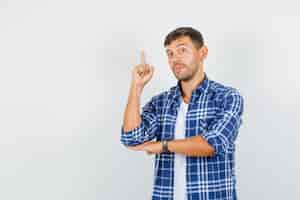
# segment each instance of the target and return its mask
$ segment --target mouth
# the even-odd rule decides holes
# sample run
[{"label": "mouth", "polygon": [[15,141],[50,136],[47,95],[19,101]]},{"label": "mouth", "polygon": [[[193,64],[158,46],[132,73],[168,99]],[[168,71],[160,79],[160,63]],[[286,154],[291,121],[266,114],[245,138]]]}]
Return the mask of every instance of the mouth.
[{"label": "mouth", "polygon": [[184,69],[184,66],[181,64],[177,64],[174,66],[174,70],[177,72],[182,71],[180,70]]}]

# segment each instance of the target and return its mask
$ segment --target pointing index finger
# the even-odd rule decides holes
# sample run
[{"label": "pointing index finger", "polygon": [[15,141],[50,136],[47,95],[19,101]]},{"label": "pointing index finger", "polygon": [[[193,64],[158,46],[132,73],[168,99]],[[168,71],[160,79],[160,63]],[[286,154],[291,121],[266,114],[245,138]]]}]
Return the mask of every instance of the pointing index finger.
[{"label": "pointing index finger", "polygon": [[140,61],[142,65],[145,65],[146,64],[145,55],[145,51],[143,50],[141,50],[140,57]]}]

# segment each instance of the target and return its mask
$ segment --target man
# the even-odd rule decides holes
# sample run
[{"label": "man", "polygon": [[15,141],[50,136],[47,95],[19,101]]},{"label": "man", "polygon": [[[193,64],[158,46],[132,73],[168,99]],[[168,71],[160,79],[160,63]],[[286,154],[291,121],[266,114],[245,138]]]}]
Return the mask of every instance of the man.
[{"label": "man", "polygon": [[182,27],[174,30],[167,35],[164,43],[170,67],[178,81],[177,85],[164,92],[153,97],[143,108],[140,115],[140,98],[144,87],[152,77],[154,70],[153,66],[146,64],[142,54],[141,64],[135,66],[132,72],[132,80],[127,105],[125,110],[121,136],[121,142],[132,150],[144,151],[150,154],[155,154],[155,173],[152,197],[153,200],[236,200],[236,184],[234,155],[235,151],[235,141],[238,134],[238,130],[242,122],[241,118],[243,111],[243,98],[236,89],[221,84],[209,79],[204,71],[203,63],[208,53],[208,49],[200,32],[190,27]]}]

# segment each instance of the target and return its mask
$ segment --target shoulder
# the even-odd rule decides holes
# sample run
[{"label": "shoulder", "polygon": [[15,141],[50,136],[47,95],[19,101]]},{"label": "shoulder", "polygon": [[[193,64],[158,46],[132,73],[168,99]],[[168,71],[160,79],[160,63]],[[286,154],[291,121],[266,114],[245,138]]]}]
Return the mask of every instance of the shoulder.
[{"label": "shoulder", "polygon": [[157,101],[162,101],[167,100],[173,97],[174,94],[176,89],[176,86],[172,86],[174,87],[170,87],[170,88],[159,93],[152,97],[152,100]]},{"label": "shoulder", "polygon": [[237,112],[241,112],[243,111],[244,103],[244,99],[242,95],[238,89],[230,86],[225,85],[215,81],[210,81],[209,94],[212,98],[218,107],[223,108],[221,109],[236,110]]},{"label": "shoulder", "polygon": [[210,84],[208,92],[212,94],[213,94],[214,97],[218,99],[225,99],[230,96],[234,96],[236,98],[243,98],[242,95],[238,89],[231,86],[225,85],[216,81],[212,80],[210,80]]},{"label": "shoulder", "polygon": [[167,102],[173,98],[175,93],[176,87],[177,86],[173,86],[171,87],[166,90],[162,91],[159,93],[155,95],[151,98],[150,102],[155,105],[160,107],[164,106]]}]

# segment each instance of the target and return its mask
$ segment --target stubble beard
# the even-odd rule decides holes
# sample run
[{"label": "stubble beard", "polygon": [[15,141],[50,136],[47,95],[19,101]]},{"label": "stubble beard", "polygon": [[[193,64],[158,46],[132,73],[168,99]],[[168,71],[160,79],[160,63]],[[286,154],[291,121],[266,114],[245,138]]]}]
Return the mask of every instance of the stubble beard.
[{"label": "stubble beard", "polygon": [[182,76],[178,75],[177,75],[175,71],[173,72],[177,80],[180,81],[188,82],[188,81],[192,80],[197,73],[198,69],[197,68],[192,71],[191,70],[193,69],[189,69],[186,65],[185,68],[189,70],[191,71],[189,71],[185,74],[182,74]]}]

